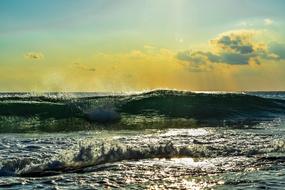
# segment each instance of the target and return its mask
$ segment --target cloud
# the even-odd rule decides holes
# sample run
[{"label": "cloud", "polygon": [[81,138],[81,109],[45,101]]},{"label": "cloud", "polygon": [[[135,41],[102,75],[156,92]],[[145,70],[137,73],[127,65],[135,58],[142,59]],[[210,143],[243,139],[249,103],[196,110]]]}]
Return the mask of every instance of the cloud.
[{"label": "cloud", "polygon": [[252,53],[254,51],[253,48],[254,44],[252,43],[250,39],[252,35],[252,33],[230,33],[226,34],[223,34],[217,38],[211,41],[212,45],[216,46],[218,49],[219,50],[227,52],[231,52],[235,53],[246,54]]},{"label": "cloud", "polygon": [[262,21],[264,21],[264,25],[271,25],[275,22],[271,19],[269,18],[267,18]]},{"label": "cloud", "polygon": [[190,51],[186,50],[188,51],[179,52],[177,53],[176,58],[183,61],[192,62],[198,64],[203,64],[207,62],[220,62],[220,57],[217,55],[210,52],[196,51]]},{"label": "cloud", "polygon": [[277,23],[273,20],[269,18],[262,19],[258,18],[249,18],[251,19],[243,20],[239,21],[236,25],[237,27],[241,27],[251,29],[249,28],[256,27],[261,28],[265,26],[270,26],[274,24],[275,24]]},{"label": "cloud", "polygon": [[285,45],[276,45],[269,49],[268,44],[256,41],[257,31],[249,30],[242,30],[240,31],[234,31],[223,33],[214,39],[210,41],[211,51],[188,51],[190,50],[179,52],[177,53],[176,58],[181,61],[187,62],[192,68],[194,64],[195,65],[210,65],[214,63],[226,64],[231,65],[241,65],[256,64],[260,64],[262,59],[271,60],[278,58],[285,58]]},{"label": "cloud", "polygon": [[254,24],[247,22],[249,21],[242,21],[238,23],[237,26],[246,27],[251,26]]},{"label": "cloud", "polygon": [[24,55],[24,56],[26,59],[33,60],[40,60],[44,59],[44,54],[40,52],[29,52]]},{"label": "cloud", "polygon": [[94,67],[90,67],[86,65],[76,62],[74,62],[73,65],[74,67],[82,70],[93,72],[97,71],[96,70]]},{"label": "cloud", "polygon": [[275,54],[277,58],[280,59],[285,59],[285,44],[283,43],[271,43],[269,47],[270,52],[272,52],[274,56]]}]

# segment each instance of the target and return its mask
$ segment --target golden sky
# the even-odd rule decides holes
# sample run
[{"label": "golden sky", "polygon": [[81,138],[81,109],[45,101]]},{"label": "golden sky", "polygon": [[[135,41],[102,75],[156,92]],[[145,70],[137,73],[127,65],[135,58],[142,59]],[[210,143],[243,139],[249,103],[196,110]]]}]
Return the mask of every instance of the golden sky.
[{"label": "golden sky", "polygon": [[285,43],[283,29],[285,28],[283,22],[285,16],[280,7],[285,5],[281,0],[272,1],[258,0],[243,0],[239,1],[227,0],[212,1],[208,0],[179,0],[137,1],[123,0],[115,1],[51,0],[48,4],[44,1],[28,0],[24,2],[19,0],[0,1],[0,22],[4,24],[0,29],[0,91],[92,91],[123,92],[147,90],[161,88],[185,90],[204,91],[285,90]]}]

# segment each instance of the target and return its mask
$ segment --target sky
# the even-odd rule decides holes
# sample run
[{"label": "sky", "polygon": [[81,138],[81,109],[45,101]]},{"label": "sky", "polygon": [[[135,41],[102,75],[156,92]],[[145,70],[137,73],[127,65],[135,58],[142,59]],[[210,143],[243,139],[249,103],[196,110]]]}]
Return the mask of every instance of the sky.
[{"label": "sky", "polygon": [[105,92],[120,92],[139,91],[157,89],[170,89],[200,91],[258,91],[285,90],[285,0],[151,0],[19,0],[0,0],[0,91],[10,92],[33,91],[61,91],[74,92],[78,91]]}]

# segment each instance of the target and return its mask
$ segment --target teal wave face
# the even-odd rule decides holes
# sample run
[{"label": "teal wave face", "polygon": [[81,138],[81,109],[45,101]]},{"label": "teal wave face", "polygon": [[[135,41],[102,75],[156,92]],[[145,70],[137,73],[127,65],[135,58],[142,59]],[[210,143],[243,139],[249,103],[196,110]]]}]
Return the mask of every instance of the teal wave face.
[{"label": "teal wave face", "polygon": [[21,132],[44,131],[50,132],[65,131],[83,130],[95,128],[130,129],[144,128],[193,127],[196,125],[215,126],[220,126],[225,124],[247,124],[270,120],[285,114],[285,100],[260,97],[246,94],[228,93],[198,93],[160,90],[140,94],[130,95],[104,96],[61,98],[53,98],[42,96],[23,96],[25,97],[14,96],[4,97],[0,98],[0,132]]},{"label": "teal wave face", "polygon": [[285,103],[283,100],[267,99],[259,97],[242,94],[234,94],[230,93],[226,94],[216,94],[194,93],[167,91],[155,91],[155,92],[144,94],[141,96],[131,98],[125,103],[120,106],[120,111],[130,114],[144,114],[142,115],[157,114],[173,118],[193,118],[199,120],[212,120],[237,119],[240,117],[246,117],[250,118],[259,117],[265,117],[275,113],[284,113]]}]

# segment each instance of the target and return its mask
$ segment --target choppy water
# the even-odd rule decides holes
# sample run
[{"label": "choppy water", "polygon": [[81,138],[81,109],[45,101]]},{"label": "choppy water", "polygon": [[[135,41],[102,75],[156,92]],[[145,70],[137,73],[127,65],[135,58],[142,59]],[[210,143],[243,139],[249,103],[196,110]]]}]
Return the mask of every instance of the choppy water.
[{"label": "choppy water", "polygon": [[110,96],[94,94],[46,94],[42,95],[20,94],[0,94],[0,189],[96,189],[109,188],[132,189],[255,189],[262,188],[283,189],[285,185],[285,108],[284,93],[280,92],[254,93],[198,93],[167,91],[155,91],[142,94],[130,95],[114,95]]}]

